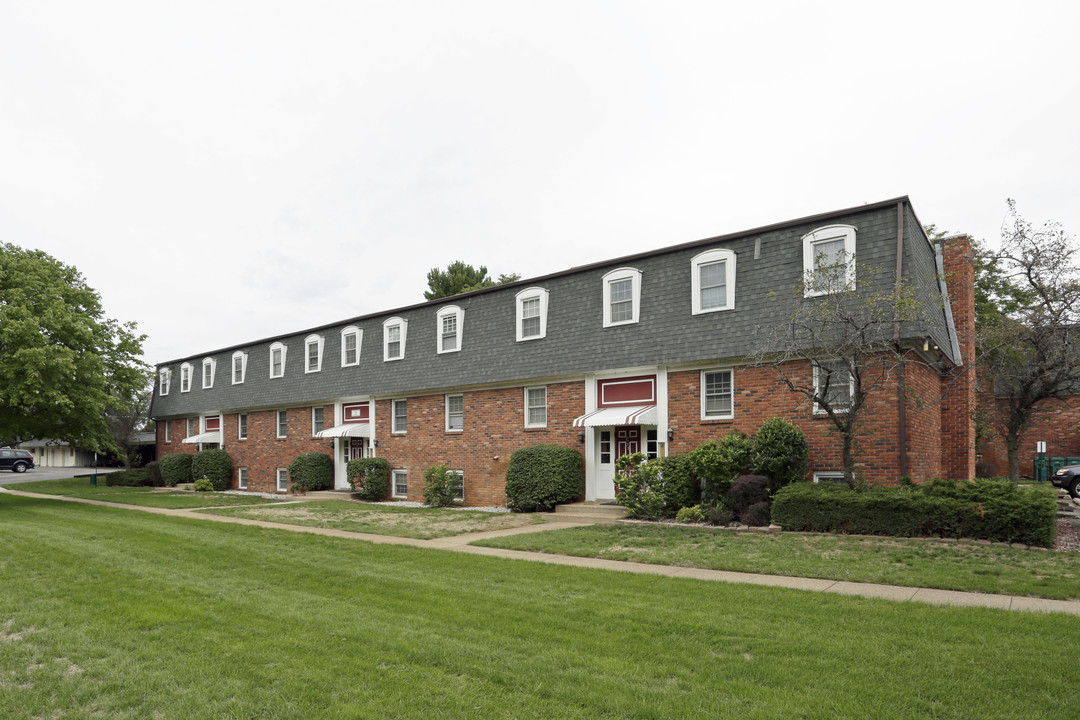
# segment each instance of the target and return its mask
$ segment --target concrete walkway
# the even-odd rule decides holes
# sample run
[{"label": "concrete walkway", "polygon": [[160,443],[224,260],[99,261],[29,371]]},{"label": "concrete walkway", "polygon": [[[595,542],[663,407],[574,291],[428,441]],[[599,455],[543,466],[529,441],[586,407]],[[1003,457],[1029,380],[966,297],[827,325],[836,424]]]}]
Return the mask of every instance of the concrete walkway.
[{"label": "concrete walkway", "polygon": [[591,525],[582,521],[553,522],[425,540],[330,529],[208,514],[189,509],[172,509],[138,506],[80,498],[24,492],[0,486],[0,491],[20,496],[95,505],[205,521],[221,522],[300,532],[331,537],[361,540],[373,543],[452,551],[484,556],[568,566],[711,581],[765,586],[899,601],[916,602],[947,606],[982,607],[1013,611],[1050,612],[1080,615],[1080,601],[1067,601],[1017,596],[945,590],[714,570],[560,555],[474,546],[469,544],[477,540]]}]

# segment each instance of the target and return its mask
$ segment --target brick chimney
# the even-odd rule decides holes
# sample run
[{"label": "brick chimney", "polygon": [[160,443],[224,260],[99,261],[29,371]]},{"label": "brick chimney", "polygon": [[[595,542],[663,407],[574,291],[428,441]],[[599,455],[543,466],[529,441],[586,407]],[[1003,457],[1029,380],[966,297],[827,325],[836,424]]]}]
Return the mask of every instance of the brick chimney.
[{"label": "brick chimney", "polygon": [[946,286],[960,349],[961,365],[947,369],[942,376],[943,399],[941,404],[942,468],[945,477],[960,480],[974,478],[975,469],[975,432],[974,413],[976,405],[974,268],[970,239],[964,235],[943,238],[937,242],[942,250]]}]

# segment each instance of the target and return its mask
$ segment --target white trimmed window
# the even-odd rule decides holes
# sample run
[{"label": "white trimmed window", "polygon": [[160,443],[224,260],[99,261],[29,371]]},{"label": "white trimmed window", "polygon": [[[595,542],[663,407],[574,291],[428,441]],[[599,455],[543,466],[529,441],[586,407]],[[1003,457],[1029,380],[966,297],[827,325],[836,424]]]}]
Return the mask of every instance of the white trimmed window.
[{"label": "white trimmed window", "polygon": [[449,472],[457,477],[457,492],[454,497],[458,500],[464,500],[464,470],[451,470]]},{"label": "white trimmed window", "polygon": [[348,326],[341,331],[341,366],[343,367],[359,365],[359,361],[362,341],[362,330],[354,326]]},{"label": "white trimmed window", "polygon": [[205,358],[202,363],[202,389],[210,389],[213,387],[216,371],[216,359],[212,358]]},{"label": "white trimmed window", "polygon": [[168,396],[170,387],[172,371],[168,368],[162,368],[159,373],[159,396]]},{"label": "white trimmed window", "polygon": [[232,354],[232,384],[243,384],[246,376],[246,369],[248,354],[242,351],[238,351]]},{"label": "white trimmed window", "polygon": [[403,434],[407,432],[407,399],[392,400],[392,433],[397,434]]},{"label": "white trimmed window", "polygon": [[848,225],[833,225],[816,229],[803,237],[803,260],[805,295],[809,297],[854,289],[855,277],[856,228]]},{"label": "white trimmed window", "polygon": [[445,428],[447,432],[459,432],[463,430],[464,422],[463,395],[447,395],[445,399],[446,417]]},{"label": "white trimmed window", "polygon": [[287,410],[278,410],[276,414],[276,438],[283,438],[287,437]]},{"label": "white trimmed window", "polygon": [[192,364],[186,362],[180,365],[181,381],[181,392],[184,393],[189,392],[191,388],[191,383],[193,368]]},{"label": "white trimmed window", "polygon": [[[849,408],[854,394],[854,380],[847,365],[842,361],[820,361],[813,364],[815,394],[816,398],[822,398],[835,411],[844,411]],[[827,412],[815,399],[814,406],[814,414],[823,414]]]},{"label": "white trimmed window", "polygon": [[701,371],[701,419],[731,419],[733,415],[733,370],[721,370]]},{"label": "white trimmed window", "polygon": [[634,268],[624,267],[609,272],[603,276],[603,298],[604,306],[603,327],[607,327],[637,323],[639,318],[641,286],[641,271]]},{"label": "white trimmed window", "polygon": [[647,459],[656,459],[659,455],[658,430],[655,428],[645,430],[645,438],[644,449]]},{"label": "white trimmed window", "polygon": [[516,293],[516,341],[521,341],[539,339],[546,336],[547,311],[549,293],[545,288],[531,287]]},{"label": "white trimmed window", "polygon": [[245,490],[248,486],[248,467],[238,467],[238,473],[237,482],[238,489]]},{"label": "white trimmed window", "polygon": [[408,473],[406,469],[394,469],[392,472],[392,493],[394,497],[408,497],[408,486],[407,479]]},{"label": "white trimmed window", "polygon": [[828,482],[835,483],[837,482],[845,482],[845,476],[843,471],[821,471],[813,473],[813,482],[817,483]]},{"label": "white trimmed window", "polygon": [[321,369],[324,341],[323,335],[314,334],[308,336],[305,340],[305,373],[310,373],[319,372]]},{"label": "white trimmed window", "polygon": [[270,347],[270,378],[280,378],[284,376],[287,352],[287,346],[279,342],[274,342]]},{"label": "white trimmed window", "polygon": [[384,337],[384,362],[403,359],[405,355],[408,321],[398,317],[391,317],[383,323]]},{"label": "white trimmed window", "polygon": [[733,309],[735,300],[736,256],[734,252],[726,249],[713,249],[698,254],[691,260],[692,314],[698,314]]},{"label": "white trimmed window", "polygon": [[288,492],[288,468],[276,468],[276,488],[277,492]]},{"label": "white trimmed window", "polygon": [[164,420],[164,443],[171,443],[171,420]]},{"label": "white trimmed window", "polygon": [[194,436],[193,429],[193,418],[185,418],[185,438]]},{"label": "white trimmed window", "polygon": [[530,428],[541,428],[547,426],[547,412],[546,387],[533,387],[525,389],[525,427]]},{"label": "white trimmed window", "polygon": [[240,413],[238,416],[238,439],[243,440],[247,439],[248,432],[247,425],[247,421],[248,417],[246,413]]},{"label": "white trimmed window", "polygon": [[324,427],[324,407],[312,407],[312,435],[314,436],[323,431]]},{"label": "white trimmed window", "polygon": [[460,350],[463,328],[463,319],[464,313],[463,309],[455,305],[450,305],[440,309],[437,314],[437,331],[438,335],[437,352],[442,353],[456,352]]}]

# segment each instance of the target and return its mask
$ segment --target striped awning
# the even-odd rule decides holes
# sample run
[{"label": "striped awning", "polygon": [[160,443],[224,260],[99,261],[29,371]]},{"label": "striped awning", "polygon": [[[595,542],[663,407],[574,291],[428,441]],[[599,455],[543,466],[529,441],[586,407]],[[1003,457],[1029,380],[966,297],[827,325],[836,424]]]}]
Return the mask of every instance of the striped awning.
[{"label": "striped awning", "polygon": [[334,437],[371,437],[371,424],[366,422],[364,423],[347,423],[337,426],[325,429],[317,433],[315,437],[323,438]]},{"label": "striped awning", "polygon": [[221,444],[221,431],[210,431],[185,438],[180,442],[187,444],[197,444],[201,443],[208,444],[212,443]]},{"label": "striped awning", "polygon": [[613,407],[601,408],[578,417],[573,420],[573,427],[597,427],[627,425],[658,425],[658,413],[655,405],[640,405],[636,406]]}]

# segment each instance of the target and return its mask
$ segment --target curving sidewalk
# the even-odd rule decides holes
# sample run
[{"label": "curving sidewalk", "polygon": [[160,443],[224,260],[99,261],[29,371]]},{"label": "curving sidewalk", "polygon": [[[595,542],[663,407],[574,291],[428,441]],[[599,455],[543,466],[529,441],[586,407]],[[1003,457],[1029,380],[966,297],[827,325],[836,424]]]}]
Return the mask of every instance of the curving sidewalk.
[{"label": "curving sidewalk", "polygon": [[574,527],[592,524],[584,521],[553,522],[425,540],[372,534],[206,514],[190,509],[170,509],[139,506],[80,498],[25,492],[0,485],[0,492],[36,498],[103,506],[206,521],[230,523],[367,541],[376,544],[403,545],[421,548],[452,551],[484,556],[568,566],[720,582],[757,585],[897,601],[961,607],[981,607],[1013,611],[1062,613],[1080,616],[1080,600],[1067,601],[1009,595],[1003,595],[797,577],[725,571],[570,556],[475,546],[468,544],[476,540]]}]

